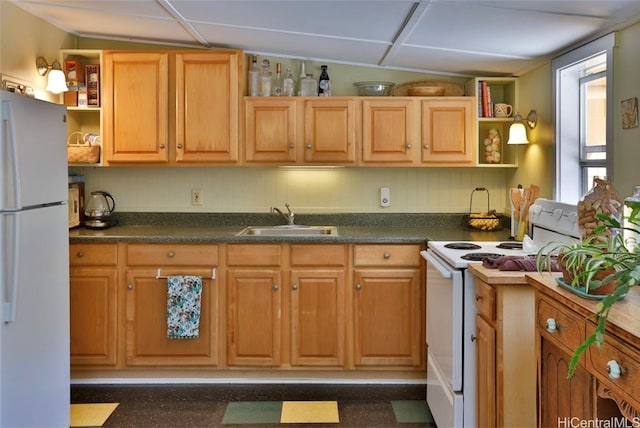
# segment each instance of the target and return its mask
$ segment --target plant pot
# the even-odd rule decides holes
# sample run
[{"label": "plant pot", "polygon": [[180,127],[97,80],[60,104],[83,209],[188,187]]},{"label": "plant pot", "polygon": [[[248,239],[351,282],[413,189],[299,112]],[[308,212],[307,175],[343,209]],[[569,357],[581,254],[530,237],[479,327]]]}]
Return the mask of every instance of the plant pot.
[{"label": "plant pot", "polygon": [[[588,291],[589,294],[598,295],[605,295],[613,293],[615,289],[615,280],[612,280],[596,288],[590,288]],[[594,276],[594,280],[601,280],[611,274],[615,273],[615,269],[606,269],[598,272]]]}]

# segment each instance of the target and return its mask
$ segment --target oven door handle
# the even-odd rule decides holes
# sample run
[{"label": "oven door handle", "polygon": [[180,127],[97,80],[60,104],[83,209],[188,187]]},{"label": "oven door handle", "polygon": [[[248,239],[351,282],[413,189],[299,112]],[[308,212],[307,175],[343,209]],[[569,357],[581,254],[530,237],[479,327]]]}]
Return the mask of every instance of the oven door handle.
[{"label": "oven door handle", "polygon": [[432,255],[427,251],[423,251],[423,257],[437,269],[444,278],[451,278],[452,273],[442,262]]}]

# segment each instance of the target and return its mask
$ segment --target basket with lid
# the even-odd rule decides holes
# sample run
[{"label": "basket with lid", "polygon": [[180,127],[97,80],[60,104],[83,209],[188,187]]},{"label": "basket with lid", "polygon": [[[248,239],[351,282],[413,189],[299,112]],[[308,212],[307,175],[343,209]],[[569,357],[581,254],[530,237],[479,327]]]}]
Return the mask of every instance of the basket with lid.
[{"label": "basket with lid", "polygon": [[[464,217],[464,224],[470,229],[486,231],[495,231],[501,229],[501,218],[496,214],[495,210],[490,210],[490,196],[488,190],[484,187],[477,187],[471,192],[469,214]],[[487,198],[487,212],[473,212],[473,198],[475,192],[486,192]]]}]

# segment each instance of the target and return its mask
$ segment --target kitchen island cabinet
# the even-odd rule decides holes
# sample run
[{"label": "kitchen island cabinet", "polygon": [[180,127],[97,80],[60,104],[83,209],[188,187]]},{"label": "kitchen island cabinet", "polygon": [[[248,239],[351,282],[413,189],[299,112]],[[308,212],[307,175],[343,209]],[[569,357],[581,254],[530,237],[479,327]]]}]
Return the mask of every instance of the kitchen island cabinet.
[{"label": "kitchen island cabinet", "polygon": [[515,271],[502,271],[486,268],[478,263],[470,263],[467,269],[475,275],[476,324],[477,328],[475,339],[477,347],[477,418],[478,426],[516,427],[521,426],[536,426],[536,381],[534,289],[526,283],[525,272]]},{"label": "kitchen island cabinet", "polygon": [[118,327],[117,316],[118,301],[117,278],[117,256],[118,252],[116,244],[71,244],[69,248],[70,270],[70,342],[71,364],[75,369],[84,366],[115,366],[117,362],[117,331]]},{"label": "kitchen island cabinet", "polygon": [[241,70],[240,51],[234,50],[218,51],[177,51],[173,52],[151,51],[105,51],[104,90],[104,140],[107,164],[112,165],[141,164],[162,164],[169,165],[221,163],[232,164],[240,160],[238,151],[240,118]]},{"label": "kitchen island cabinet", "polygon": [[[214,245],[146,244],[128,244],[126,250],[127,267],[126,274],[126,365],[131,366],[216,366],[219,361],[218,353],[219,327],[219,293],[217,277],[218,255],[218,247]],[[194,275],[202,277],[201,312],[199,322],[199,334],[198,338],[173,339],[167,337],[167,279],[168,275]]]},{"label": "kitchen island cabinet", "polygon": [[419,253],[422,248],[417,245],[354,245],[353,252],[354,267],[352,288],[353,302],[354,364],[358,367],[374,367],[395,366],[409,368],[424,368],[424,308],[422,304],[424,293],[421,280],[424,276]]},{"label": "kitchen island cabinet", "polygon": [[542,274],[527,274],[527,280],[535,289],[537,348],[538,353],[539,419],[541,426],[557,425],[559,421],[582,420],[615,420],[621,426],[640,420],[640,401],[637,394],[637,387],[640,383],[640,349],[638,342],[640,335],[640,322],[637,315],[640,304],[640,291],[633,287],[623,300],[617,303],[609,312],[603,346],[601,350],[594,346],[590,347],[580,358],[573,378],[567,379],[569,363],[575,349],[596,328],[592,317],[597,310],[598,301],[584,298],[560,287],[553,276]]}]

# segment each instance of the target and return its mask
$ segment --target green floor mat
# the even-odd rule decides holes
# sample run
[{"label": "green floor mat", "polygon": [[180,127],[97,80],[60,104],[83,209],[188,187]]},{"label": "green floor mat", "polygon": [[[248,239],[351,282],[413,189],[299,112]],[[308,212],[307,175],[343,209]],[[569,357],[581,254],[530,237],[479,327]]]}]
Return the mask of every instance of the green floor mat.
[{"label": "green floor mat", "polygon": [[254,402],[232,402],[228,403],[222,422],[224,424],[250,424],[248,423],[258,424],[262,423],[267,424],[280,423],[282,405],[282,401],[256,401]]},{"label": "green floor mat", "polygon": [[426,402],[421,400],[399,400],[397,401],[391,401],[393,409],[397,422],[402,423],[434,423],[433,418]]}]

